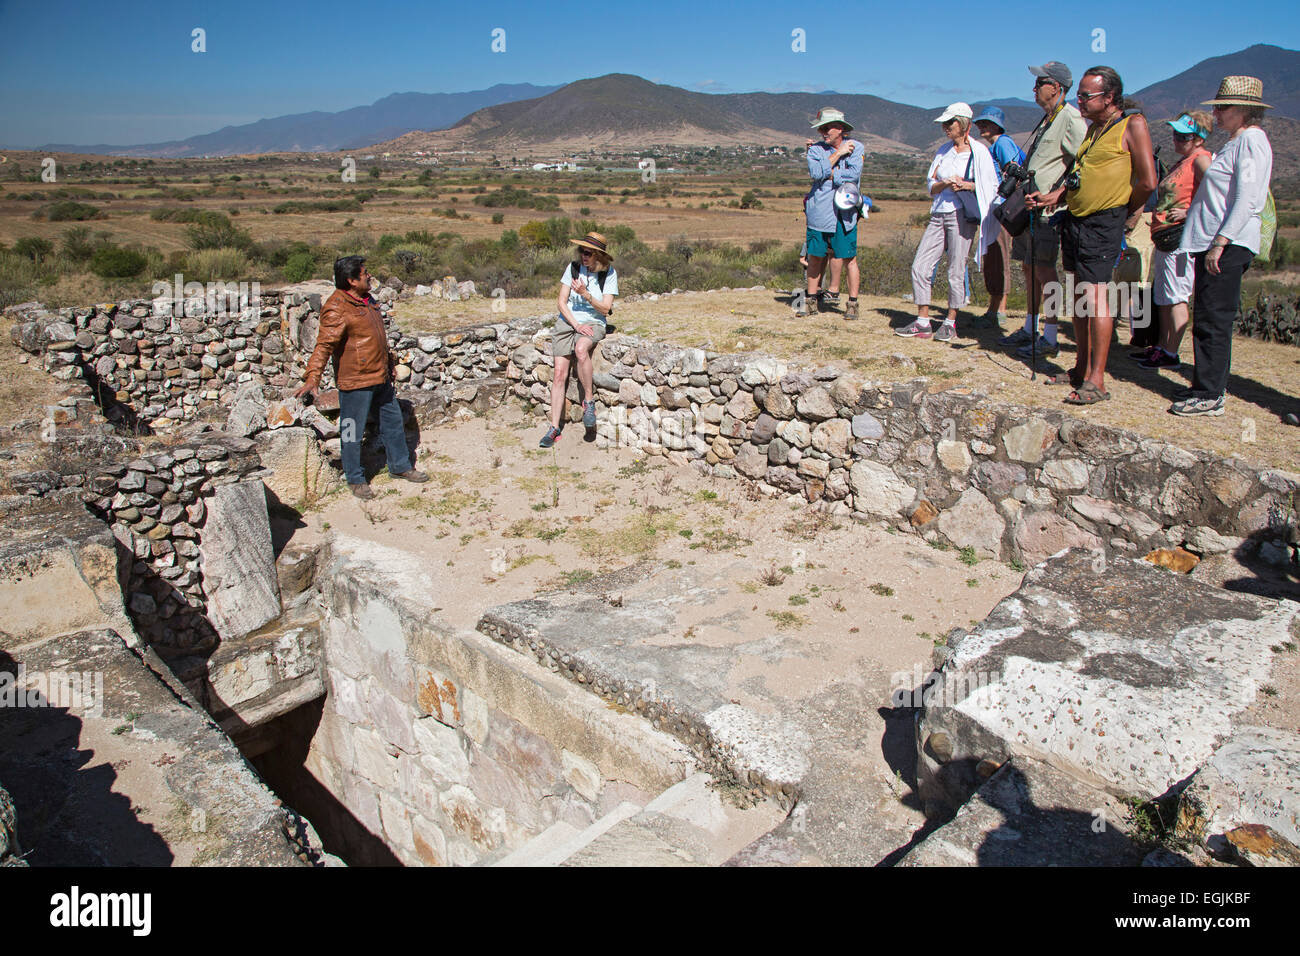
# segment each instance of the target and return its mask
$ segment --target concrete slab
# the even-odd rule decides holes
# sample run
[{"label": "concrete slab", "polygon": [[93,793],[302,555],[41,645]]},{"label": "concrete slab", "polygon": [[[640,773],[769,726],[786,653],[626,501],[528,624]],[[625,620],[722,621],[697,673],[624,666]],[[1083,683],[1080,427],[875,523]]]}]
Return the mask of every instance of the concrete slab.
[{"label": "concrete slab", "polygon": [[761,837],[751,852],[737,845],[731,862],[755,866],[773,862],[875,864],[906,843],[924,822],[903,778],[910,775],[910,716],[879,706],[891,698],[891,678],[881,663],[864,654],[849,654],[828,668],[823,643],[755,631],[753,620],[740,615],[709,621],[722,634],[700,640],[682,640],[683,631],[732,589],[741,573],[735,566],[713,572],[646,564],[596,578],[586,585],[491,608],[482,618],[480,631],[535,657],[621,707],[640,714],[693,747],[706,769],[779,800],[794,815]]},{"label": "concrete slab", "polygon": [[1294,640],[1300,621],[1300,604],[1219,590],[1138,560],[1110,559],[1078,550],[1059,555],[1030,571],[1020,590],[1003,601],[974,632],[960,639],[928,696],[917,737],[919,789],[928,812],[938,815],[953,812],[980,783],[975,770],[981,761],[1026,756],[1045,761],[1079,780],[1112,793],[1147,800],[1160,796],[1196,771],[1234,729],[1234,722],[1256,699],[1285,644]]}]

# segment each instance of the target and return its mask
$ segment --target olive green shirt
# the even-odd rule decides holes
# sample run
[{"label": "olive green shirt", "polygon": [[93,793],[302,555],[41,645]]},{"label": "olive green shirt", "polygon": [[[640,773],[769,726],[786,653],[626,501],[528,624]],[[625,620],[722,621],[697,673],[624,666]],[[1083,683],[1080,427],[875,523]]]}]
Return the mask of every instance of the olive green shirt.
[{"label": "olive green shirt", "polygon": [[1067,102],[1055,115],[1028,161],[1027,168],[1034,176],[1034,186],[1037,191],[1044,192],[1051,190],[1066,172],[1066,163],[1077,155],[1086,134],[1086,125],[1078,109]]}]

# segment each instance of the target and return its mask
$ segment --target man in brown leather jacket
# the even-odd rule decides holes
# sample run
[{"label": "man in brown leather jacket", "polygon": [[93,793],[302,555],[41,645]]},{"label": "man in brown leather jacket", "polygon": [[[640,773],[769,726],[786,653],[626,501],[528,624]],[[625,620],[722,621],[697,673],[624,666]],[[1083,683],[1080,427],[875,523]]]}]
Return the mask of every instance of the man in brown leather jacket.
[{"label": "man in brown leather jacket", "polygon": [[369,293],[371,278],[360,255],[338,258],[333,266],[336,290],[323,304],[317,341],[304,375],[304,384],[294,394],[299,397],[309,394],[316,395],[327,359],[333,359],[340,400],[340,432],[343,469],[352,494],[364,500],[375,497],[363,473],[360,457],[361,440],[371,404],[377,402],[380,434],[385,445],[389,472],[395,477],[418,483],[428,481],[428,476],[413,467],[404,432],[403,417],[392,382],[395,362],[388,348],[382,315]]}]

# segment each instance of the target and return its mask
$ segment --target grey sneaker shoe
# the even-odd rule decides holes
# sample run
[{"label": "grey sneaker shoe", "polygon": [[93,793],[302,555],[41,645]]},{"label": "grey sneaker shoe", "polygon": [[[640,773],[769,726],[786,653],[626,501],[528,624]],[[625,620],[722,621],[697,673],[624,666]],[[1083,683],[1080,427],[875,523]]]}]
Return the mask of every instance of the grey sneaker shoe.
[{"label": "grey sneaker shoe", "polygon": [[918,320],[905,327],[895,330],[897,335],[904,337],[911,337],[927,339],[932,338],[933,333],[928,322],[924,322]]},{"label": "grey sneaker shoe", "polygon": [[597,422],[595,404],[594,400],[583,404],[583,424],[586,429],[595,429]]},{"label": "grey sneaker shoe", "polygon": [[839,311],[841,302],[841,293],[834,293],[824,292],[820,294],[819,309],[820,312]]},{"label": "grey sneaker shoe", "polygon": [[539,442],[539,447],[544,449],[552,447],[556,441],[560,438],[560,430],[553,426],[550,426],[547,432]]},{"label": "grey sneaker shoe", "polygon": [[1014,332],[999,339],[999,344],[1005,346],[1016,346],[1029,344],[1032,339],[1031,334],[1022,327]]},{"label": "grey sneaker shoe", "polygon": [[1026,358],[1030,358],[1035,354],[1040,357],[1055,357],[1060,353],[1059,344],[1052,344],[1044,336],[1040,335],[1035,348],[1031,348],[1030,344],[1026,344],[1017,349],[1016,355]]},{"label": "grey sneaker shoe", "polygon": [[1207,398],[1188,398],[1170,405],[1169,412],[1173,414],[1186,417],[1193,416],[1221,416],[1225,414],[1225,403],[1223,395],[1213,399]]},{"label": "grey sneaker shoe", "polygon": [[949,342],[956,338],[957,335],[955,323],[943,322],[939,329],[934,332],[933,337],[935,341]]}]

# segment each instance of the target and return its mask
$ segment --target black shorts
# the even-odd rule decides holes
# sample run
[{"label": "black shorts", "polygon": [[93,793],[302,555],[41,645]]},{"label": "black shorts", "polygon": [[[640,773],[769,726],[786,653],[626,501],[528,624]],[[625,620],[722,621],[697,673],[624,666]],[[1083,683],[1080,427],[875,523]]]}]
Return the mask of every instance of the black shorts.
[{"label": "black shorts", "polygon": [[1067,212],[1063,218],[1061,229],[1062,264],[1066,271],[1074,273],[1075,281],[1097,283],[1110,281],[1120,253],[1128,211],[1126,206],[1118,206],[1079,219]]}]

